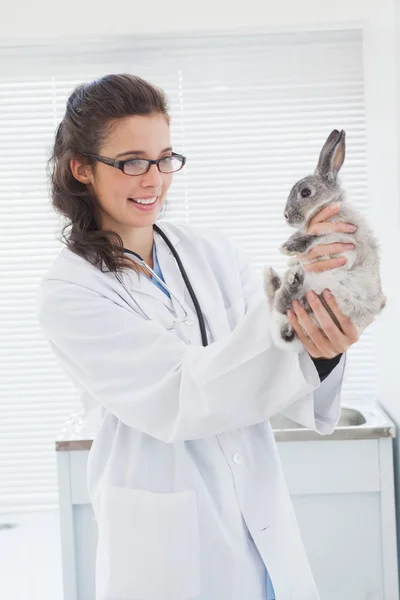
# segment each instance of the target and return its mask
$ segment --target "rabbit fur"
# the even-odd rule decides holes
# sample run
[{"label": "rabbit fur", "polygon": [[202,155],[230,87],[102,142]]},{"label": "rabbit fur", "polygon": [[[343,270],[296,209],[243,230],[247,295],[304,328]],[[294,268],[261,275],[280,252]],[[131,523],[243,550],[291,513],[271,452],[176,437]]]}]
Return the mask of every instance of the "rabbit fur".
[{"label": "rabbit fur", "polygon": [[[343,252],[338,256],[346,256],[347,262],[342,266],[321,273],[304,271],[301,261],[294,257],[289,260],[286,272],[281,278],[271,267],[264,271],[264,287],[271,309],[271,335],[276,346],[281,349],[299,352],[304,350],[303,345],[295,333],[287,317],[287,310],[291,308],[292,301],[297,298],[318,327],[318,323],[305,296],[306,292],[312,290],[318,295],[336,324],[341,327],[321,295],[323,290],[329,289],[334,296],[341,312],[350,318],[353,324],[363,330],[385,306],[386,299],[382,292],[379,267],[378,243],[370,227],[359,211],[348,203],[337,177],[345,158],[345,131],[333,130],[321,150],[317,167],[314,173],[297,182],[292,188],[285,207],[284,214],[287,223],[297,230],[281,247],[281,252],[292,257],[307,252],[317,245],[339,242],[355,244],[355,249]],[[358,228],[354,233],[332,233],[320,235],[311,235],[307,233],[308,224],[313,216],[331,203],[340,203],[340,210],[328,221],[352,223]],[[331,257],[327,255],[309,262]]]}]

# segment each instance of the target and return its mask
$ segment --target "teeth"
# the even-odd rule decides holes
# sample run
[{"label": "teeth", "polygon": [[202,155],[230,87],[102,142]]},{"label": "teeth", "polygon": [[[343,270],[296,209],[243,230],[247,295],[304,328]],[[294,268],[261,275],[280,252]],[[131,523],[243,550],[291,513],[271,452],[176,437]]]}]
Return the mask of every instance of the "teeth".
[{"label": "teeth", "polygon": [[138,203],[141,204],[146,204],[144,205],[153,204],[157,199],[157,197],[153,197],[155,198],[145,199],[134,198],[133,200]]}]

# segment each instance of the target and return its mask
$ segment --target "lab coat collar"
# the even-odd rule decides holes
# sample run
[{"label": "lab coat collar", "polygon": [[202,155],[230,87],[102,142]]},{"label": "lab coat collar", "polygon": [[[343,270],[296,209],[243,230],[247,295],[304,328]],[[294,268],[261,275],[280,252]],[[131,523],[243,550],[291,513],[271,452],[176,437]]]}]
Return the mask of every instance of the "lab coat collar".
[{"label": "lab coat collar", "polygon": [[[161,223],[156,223],[156,224],[167,236],[171,243],[175,246],[179,245],[180,239],[176,233],[169,227],[167,223],[159,222]],[[156,232],[154,232],[156,237],[160,238],[159,234]]]},{"label": "lab coat collar", "polygon": [[[135,296],[139,304],[152,318],[156,318],[154,311],[154,302],[148,302],[149,298],[156,299],[171,311],[171,315],[182,315],[184,307],[191,321],[197,323],[198,319],[194,306],[176,261],[171,251],[160,235],[155,232],[154,237],[158,259],[163,277],[168,288],[175,295],[170,298],[144,274],[139,275],[131,269],[124,270],[122,277],[124,284]],[[183,241],[179,236],[179,227],[169,223],[161,223],[160,227],[177,250],[199,302],[207,327],[210,341],[218,338],[229,333],[228,321],[221,318],[221,313],[225,313],[225,307],[218,289],[213,289],[216,285],[212,274],[200,259],[196,259],[196,254],[186,255],[181,248]],[[70,281],[87,286],[88,268],[93,270],[94,282],[99,274],[99,269],[65,247],[48,276],[56,278],[62,277]],[[113,281],[113,286],[117,292],[120,285],[116,277],[103,266],[103,273]],[[178,303],[174,296],[179,299]]]},{"label": "lab coat collar", "polygon": [[[61,252],[49,271],[48,278],[59,277],[61,271],[63,278],[74,282],[79,281],[86,282],[87,274],[85,269],[89,268],[96,272],[101,271],[113,280],[116,286],[120,285],[115,275],[108,270],[107,266],[103,263],[101,269],[92,265],[84,258],[65,247]],[[170,249],[158,233],[154,231],[154,239],[160,268],[167,286],[183,302],[185,285],[174,257]],[[125,269],[122,274],[123,283],[136,294],[146,296],[152,296],[160,301],[172,311],[176,310],[175,304],[150,278],[143,274],[139,275],[131,269]],[[160,227],[166,234],[174,247],[179,247],[180,238],[168,223],[161,223]],[[182,314],[182,308],[178,307],[178,314]],[[81,271],[78,266],[83,266],[85,270]]]},{"label": "lab coat collar", "polygon": [[[159,300],[166,306],[180,315],[182,314],[182,308],[174,297],[175,295],[181,304],[186,308],[184,300],[185,292],[185,284],[177,263],[169,247],[160,235],[155,230],[154,239],[158,260],[163,277],[168,289],[172,291],[171,299],[150,279],[151,275],[147,276],[141,273],[140,275],[131,270],[124,273],[124,281],[130,288],[133,292],[145,295],[149,295]],[[175,248],[179,245],[180,240],[176,233],[170,230],[167,224],[160,224],[160,228],[167,236]]]},{"label": "lab coat collar", "polygon": [[[166,284],[172,292],[171,299],[148,278],[141,273],[140,277],[134,272],[130,271],[128,277],[130,277],[130,288],[135,294],[138,301],[145,310],[146,295],[156,298],[177,315],[183,315],[183,306],[190,320],[198,323],[198,317],[185,282],[175,258],[170,249],[160,235],[156,231],[154,237],[159,265]],[[204,265],[191,257],[185,255],[180,246],[181,240],[168,223],[163,223],[160,227],[177,250],[182,263],[199,302],[208,332],[209,341],[226,335],[230,332],[228,321],[219,317],[225,312],[225,307],[218,289],[213,289],[216,285],[213,279],[212,273],[208,274],[204,272]],[[143,294],[142,298],[138,297]]]}]

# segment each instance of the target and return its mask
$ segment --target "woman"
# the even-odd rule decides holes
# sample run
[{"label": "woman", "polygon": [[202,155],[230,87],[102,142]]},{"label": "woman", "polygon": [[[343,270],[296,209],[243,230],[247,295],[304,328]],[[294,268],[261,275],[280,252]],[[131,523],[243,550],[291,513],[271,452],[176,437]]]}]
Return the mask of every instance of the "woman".
[{"label": "woman", "polygon": [[[185,600],[265,600],[276,596],[277,600],[318,600],[318,595],[302,544],[268,418],[279,412],[324,435],[333,431],[340,415],[339,395],[345,351],[358,339],[359,331],[338,312],[334,298],[325,298],[343,327],[340,332],[317,297],[309,300],[324,332],[318,331],[299,305],[290,318],[306,349],[301,355],[274,349],[269,334],[269,313],[260,278],[252,274],[247,257],[230,241],[219,233],[163,222],[158,230],[153,228],[163,206],[174,173],[184,166],[185,158],[172,152],[167,105],[162,91],[132,75],[110,75],[76,88],[67,102],[66,113],[57,131],[53,155],[52,194],[54,208],[68,219],[71,229],[64,248],[42,281],[38,317],[47,338],[64,369],[80,391],[86,413],[99,411],[99,426],[88,460],[88,487],[99,528],[96,574],[96,600]],[[335,268],[345,263],[345,256],[310,263],[316,256],[343,253],[342,243],[317,248],[302,258],[308,270]],[[328,222],[335,211],[330,207],[312,218],[310,232],[347,231],[345,224]],[[141,256],[158,277],[139,264],[132,252]],[[187,285],[175,256],[176,251],[190,279]],[[299,330],[299,318],[309,335]]]}]

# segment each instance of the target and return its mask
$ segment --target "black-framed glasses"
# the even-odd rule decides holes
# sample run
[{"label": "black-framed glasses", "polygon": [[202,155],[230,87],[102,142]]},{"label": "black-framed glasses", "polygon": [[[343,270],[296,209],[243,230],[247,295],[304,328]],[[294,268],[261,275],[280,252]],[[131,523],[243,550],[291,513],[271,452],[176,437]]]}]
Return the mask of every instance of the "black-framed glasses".
[{"label": "black-framed glasses", "polygon": [[127,175],[132,176],[142,175],[148,172],[152,164],[155,164],[160,172],[168,174],[181,170],[186,162],[186,157],[176,153],[172,153],[172,155],[155,160],[141,159],[137,158],[125,160],[118,160],[87,153],[80,153],[84,156],[90,157],[107,165],[117,168]]}]

